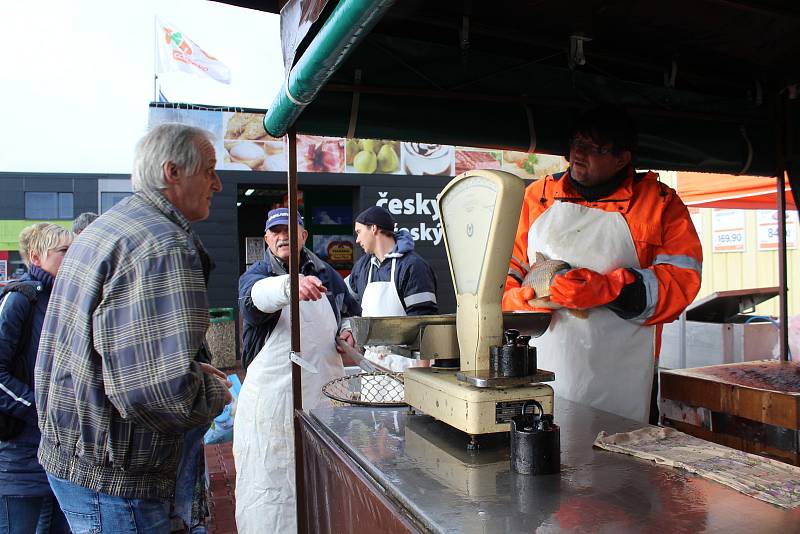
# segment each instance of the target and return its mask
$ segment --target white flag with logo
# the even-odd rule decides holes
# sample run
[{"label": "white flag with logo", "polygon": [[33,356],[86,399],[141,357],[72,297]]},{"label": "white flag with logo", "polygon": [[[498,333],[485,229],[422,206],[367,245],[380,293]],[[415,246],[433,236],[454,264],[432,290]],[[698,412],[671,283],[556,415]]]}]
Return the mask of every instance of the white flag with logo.
[{"label": "white flag with logo", "polygon": [[229,84],[231,80],[231,73],[229,68],[223,63],[207,53],[173,25],[160,20],[156,17],[156,36],[157,58],[156,73],[172,71],[180,71],[202,76],[207,76],[225,84]]}]

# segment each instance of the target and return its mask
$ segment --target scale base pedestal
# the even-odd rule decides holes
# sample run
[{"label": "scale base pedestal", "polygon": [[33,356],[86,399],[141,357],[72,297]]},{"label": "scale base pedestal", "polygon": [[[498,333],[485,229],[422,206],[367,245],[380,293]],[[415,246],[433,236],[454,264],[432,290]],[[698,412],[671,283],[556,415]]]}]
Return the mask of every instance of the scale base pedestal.
[{"label": "scale base pedestal", "polygon": [[553,389],[549,385],[543,384],[501,388],[475,387],[459,381],[456,375],[462,371],[425,368],[410,368],[405,371],[405,400],[412,407],[472,436],[492,433],[509,431],[509,421],[511,417],[519,414],[525,401],[537,400],[547,413],[553,414]]},{"label": "scale base pedestal", "polygon": [[481,388],[491,388],[514,387],[553,381],[556,375],[553,372],[540,369],[535,373],[530,375],[511,377],[502,376],[498,373],[490,370],[486,370],[470,372],[464,371],[459,371],[456,375],[457,380],[469,385]]}]

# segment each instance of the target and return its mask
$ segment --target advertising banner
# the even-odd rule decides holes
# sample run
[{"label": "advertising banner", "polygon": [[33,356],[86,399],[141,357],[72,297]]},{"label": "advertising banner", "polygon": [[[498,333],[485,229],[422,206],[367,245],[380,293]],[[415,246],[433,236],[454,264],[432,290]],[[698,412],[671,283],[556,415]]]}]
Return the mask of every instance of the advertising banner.
[{"label": "advertising banner", "polygon": [[236,112],[220,113],[223,126],[224,136],[224,155],[222,163],[218,168],[229,170],[252,171],[273,171],[286,172],[288,168],[285,140],[273,138],[267,134],[263,126],[263,114]]},{"label": "advertising banner", "polygon": [[566,159],[560,156],[512,151],[502,151],[502,162],[501,169],[516,175],[527,180],[535,180],[566,170],[568,163]]},{"label": "advertising banner", "polygon": [[[305,135],[297,135],[298,172],[366,174],[421,176],[454,176],[470,169],[502,169],[528,181],[566,170],[568,161],[560,156],[454,146],[428,143],[405,142],[383,139],[350,139]],[[269,136],[263,126],[264,113],[230,112],[186,108],[150,107],[150,128],[164,122],[178,122],[208,129],[219,140],[217,147],[218,170],[286,172],[288,168],[285,137],[280,139]]]}]

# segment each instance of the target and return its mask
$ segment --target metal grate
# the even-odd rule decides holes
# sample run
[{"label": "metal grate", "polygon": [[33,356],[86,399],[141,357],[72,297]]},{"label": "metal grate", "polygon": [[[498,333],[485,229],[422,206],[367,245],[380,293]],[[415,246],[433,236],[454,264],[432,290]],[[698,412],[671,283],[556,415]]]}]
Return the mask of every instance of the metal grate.
[{"label": "metal grate", "polygon": [[324,385],[322,389],[323,394],[332,400],[334,405],[382,406],[389,407],[405,406],[403,373],[388,373],[374,372],[372,373],[365,373],[337,378]]}]

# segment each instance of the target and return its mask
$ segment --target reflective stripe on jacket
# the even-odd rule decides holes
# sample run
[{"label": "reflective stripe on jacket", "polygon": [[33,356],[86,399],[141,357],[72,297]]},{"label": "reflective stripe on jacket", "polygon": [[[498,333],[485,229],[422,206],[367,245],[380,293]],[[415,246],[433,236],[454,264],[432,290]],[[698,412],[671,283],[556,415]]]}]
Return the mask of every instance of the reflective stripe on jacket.
[{"label": "reflective stripe on jacket", "polygon": [[396,244],[393,250],[387,254],[381,263],[373,254],[362,255],[356,262],[351,273],[345,280],[350,293],[361,303],[371,273],[371,282],[388,282],[391,277],[392,261],[396,260],[394,281],[406,314],[411,316],[435,314],[439,313],[437,298],[437,281],[435,273],[429,264],[414,249],[414,241],[408,231],[402,230],[395,233]]},{"label": "reflective stripe on jacket", "polygon": [[[52,494],[44,471],[36,458],[40,439],[32,386],[13,376],[14,358],[26,358],[28,366],[28,376],[33,376],[40,334],[50,295],[52,279],[48,285],[27,273],[20,280],[33,286],[39,294],[32,312],[30,301],[20,292],[9,292],[0,302],[0,411],[25,420],[25,424],[20,434],[10,440],[0,442],[0,496],[39,496]],[[23,339],[25,320],[33,313],[27,339]]]},{"label": "reflective stripe on jacket", "polygon": [[[536,219],[557,201],[571,202],[610,212],[620,212],[628,224],[641,267],[637,271],[642,275],[647,294],[647,305],[641,316],[632,320],[648,325],[657,325],[675,320],[694,299],[699,290],[701,281],[702,251],[700,242],[686,207],[673,189],[658,181],[658,175],[652,172],[636,175],[631,168],[629,178],[614,192],[607,197],[594,201],[586,201],[571,186],[565,174],[547,177],[533,183],[526,188],[520,220],[515,240],[506,287],[518,287],[532,260],[527,255],[529,230]],[[602,254],[603,244],[597,242],[597,253]]]}]

